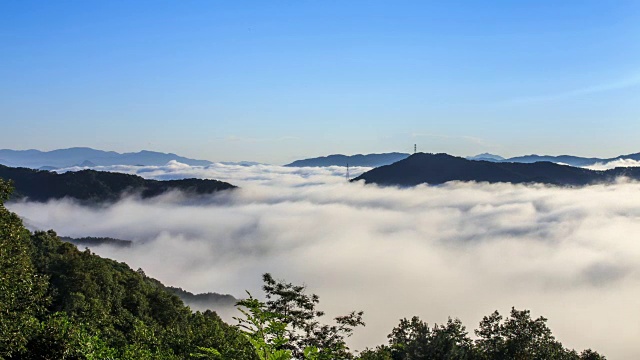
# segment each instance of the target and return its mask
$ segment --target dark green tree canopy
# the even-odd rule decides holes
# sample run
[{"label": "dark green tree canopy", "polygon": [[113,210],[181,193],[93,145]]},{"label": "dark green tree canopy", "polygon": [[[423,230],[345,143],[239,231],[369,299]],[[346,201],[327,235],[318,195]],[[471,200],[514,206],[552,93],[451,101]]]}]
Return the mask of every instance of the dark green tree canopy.
[{"label": "dark green tree canopy", "polygon": [[605,357],[589,349],[579,354],[573,350],[565,348],[553,336],[546,324],[547,319],[543,317],[532,319],[528,310],[517,310],[513,307],[509,317],[505,319],[496,311],[490,315],[484,317],[475,331],[476,339],[471,339],[459,319],[450,319],[443,325],[436,324],[432,327],[418,318],[402,319],[397,327],[389,334],[389,345],[366,350],[361,353],[360,359],[365,360],[529,360],[605,360]]}]

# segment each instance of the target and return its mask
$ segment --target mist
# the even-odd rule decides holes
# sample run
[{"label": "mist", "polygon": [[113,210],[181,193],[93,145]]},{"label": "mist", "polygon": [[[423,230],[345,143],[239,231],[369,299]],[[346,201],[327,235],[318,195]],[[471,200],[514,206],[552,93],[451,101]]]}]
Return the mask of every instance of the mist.
[{"label": "mist", "polygon": [[597,163],[589,166],[585,166],[585,168],[593,170],[606,170],[613,169],[617,167],[636,167],[640,166],[640,161],[635,160],[631,159],[618,159],[613,161],[603,162]]},{"label": "mist", "polygon": [[[612,359],[639,357],[640,279],[640,183],[626,182],[577,188],[454,182],[439,186],[420,186],[413,188],[380,187],[345,181],[345,168],[292,168],[263,165],[247,167],[217,164],[206,167],[193,167],[173,162],[163,167],[110,167],[100,169],[138,174],[147,178],[172,179],[189,177],[216,178],[242,187],[238,189],[192,200],[176,192],[145,201],[130,196],[108,207],[85,207],[67,199],[45,203],[20,202],[7,205],[35,229],[53,229],[63,236],[105,236],[135,241],[131,248],[92,247],[97,254],[124,262],[171,286],[178,286],[192,292],[217,292],[242,297],[246,289],[260,296],[261,274],[267,272],[287,281],[306,284],[309,291],[320,295],[320,308],[328,311],[328,318],[356,310],[364,310],[367,327],[357,329],[349,344],[358,349],[386,343],[386,336],[402,317],[417,315],[431,324],[445,322],[448,316],[460,318],[471,332],[482,318],[496,309],[506,315],[511,307],[532,310],[532,316],[545,316],[555,336],[567,347],[579,349],[592,348]],[[367,168],[349,169],[354,177]]]}]

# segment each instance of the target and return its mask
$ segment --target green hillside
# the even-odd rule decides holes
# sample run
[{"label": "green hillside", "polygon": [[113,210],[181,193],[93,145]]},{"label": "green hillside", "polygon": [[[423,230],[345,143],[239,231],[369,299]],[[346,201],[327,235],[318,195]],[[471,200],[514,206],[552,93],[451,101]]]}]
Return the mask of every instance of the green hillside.
[{"label": "green hillside", "polygon": [[[80,251],[72,244],[64,242],[52,231],[31,233],[25,229],[19,217],[0,205],[0,331],[0,359],[187,359],[201,347],[215,348],[226,359],[256,359],[254,351],[242,333],[234,327],[226,324],[214,312],[194,313],[176,296],[170,293],[156,280],[149,278],[140,270],[134,271],[125,264],[100,257],[88,251]],[[10,193],[8,184],[0,181],[0,200],[6,201]]]},{"label": "green hillside", "polygon": [[0,179],[13,181],[15,189],[12,199],[27,198],[32,201],[44,202],[53,199],[70,198],[90,203],[96,203],[116,201],[125,195],[130,194],[140,195],[143,199],[160,195],[169,191],[177,190],[193,194],[208,194],[223,190],[232,189],[236,187],[228,183],[215,180],[191,179],[158,181],[145,179],[136,175],[88,170],[84,170],[76,172],[68,172],[60,174],[48,171],[23,168],[13,168],[0,165]]}]

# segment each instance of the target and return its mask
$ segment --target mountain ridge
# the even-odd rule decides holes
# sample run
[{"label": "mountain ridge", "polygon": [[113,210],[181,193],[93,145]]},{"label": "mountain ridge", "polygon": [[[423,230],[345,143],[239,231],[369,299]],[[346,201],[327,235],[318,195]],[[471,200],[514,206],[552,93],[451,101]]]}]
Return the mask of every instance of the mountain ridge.
[{"label": "mountain ridge", "polygon": [[28,199],[32,201],[44,202],[53,199],[72,198],[83,202],[94,203],[113,202],[128,194],[136,194],[144,198],[151,198],[170,191],[176,190],[195,195],[208,194],[219,191],[233,189],[237,186],[224,182],[210,179],[154,180],[145,179],[140,176],[120,173],[91,170],[83,170],[75,172],[67,172],[59,174],[55,172],[25,168],[14,168],[0,165],[0,178],[13,181],[15,189],[12,199]]},{"label": "mountain ridge", "polygon": [[[639,161],[640,159],[640,153],[630,153],[632,154],[621,155],[611,158],[583,157],[571,155],[539,155],[535,154],[525,155],[508,158],[503,158],[503,160],[499,160],[499,162],[512,162],[523,163],[546,162],[560,163],[578,167],[591,166],[600,163],[605,163],[617,160],[628,159]],[[481,159],[485,161],[489,159]],[[484,155],[481,154],[477,156]]]},{"label": "mountain ridge", "polygon": [[161,166],[173,160],[189,165],[196,166],[204,166],[211,165],[212,161],[192,159],[172,153],[167,153],[144,150],[137,152],[120,153],[112,151],[99,150],[87,147],[71,147],[73,148],[59,149],[48,151],[42,151],[34,149],[24,150],[0,149],[0,164],[13,167],[45,168],[60,168],[77,166],[79,164],[92,164],[96,166],[123,165],[146,165]]},{"label": "mountain ridge", "polygon": [[[283,166],[292,167],[311,167],[334,166],[356,166],[377,167],[391,164],[398,161],[405,159],[412,154],[393,152],[390,153],[358,154],[354,155],[334,154],[325,156],[302,159],[294,161]],[[605,163],[617,160],[628,159],[640,161],[640,153],[634,153],[608,158],[584,157],[569,155],[542,155],[532,154],[505,158],[499,155],[488,153],[483,153],[472,156],[465,157],[469,160],[478,161],[526,163],[545,162],[559,163],[577,167],[591,166],[600,163]]]},{"label": "mountain ridge", "polygon": [[599,183],[610,183],[623,176],[636,180],[640,180],[640,168],[619,168],[603,171],[592,170],[547,162],[524,163],[479,161],[471,160],[446,154],[436,154],[418,153],[393,164],[376,168],[362,174],[351,181],[358,181],[363,180],[367,183],[373,183],[385,186],[413,186],[421,184],[437,185],[452,181],[466,181],[519,184],[524,183],[539,183],[563,186],[581,186]]}]

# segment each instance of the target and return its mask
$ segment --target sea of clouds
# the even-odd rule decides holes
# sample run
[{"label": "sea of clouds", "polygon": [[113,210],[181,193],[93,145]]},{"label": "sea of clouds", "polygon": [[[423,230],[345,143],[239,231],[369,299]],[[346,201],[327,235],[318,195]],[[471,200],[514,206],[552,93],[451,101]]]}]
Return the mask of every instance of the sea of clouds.
[{"label": "sea of clouds", "polygon": [[600,162],[589,166],[585,166],[585,168],[593,170],[607,170],[612,169],[618,167],[636,167],[640,166],[640,161],[635,160],[631,159],[619,159],[606,162]]},{"label": "sea of clouds", "polygon": [[[35,229],[54,229],[65,237],[105,236],[135,241],[131,248],[99,247],[91,249],[100,255],[125,262],[168,284],[194,292],[219,292],[241,297],[246,289],[260,295],[261,274],[267,272],[291,282],[307,284],[309,291],[320,295],[320,307],[333,317],[354,310],[364,310],[367,327],[358,329],[350,342],[357,349],[382,344],[400,318],[418,315],[428,323],[444,323],[448,316],[460,318],[472,331],[481,319],[496,309],[506,315],[511,307],[531,309],[534,316],[548,316],[550,329],[565,346],[578,349],[593,348],[613,359],[631,359],[640,357],[640,211],[640,183],[630,182],[574,188],[522,185],[453,182],[439,186],[421,186],[405,189],[346,182],[344,167],[294,168],[267,165],[245,166],[216,164],[200,168],[173,162],[161,167],[114,166],[99,169],[137,174],[150,179],[213,178],[236,184],[241,188],[193,200],[174,193],[148,200],[128,197],[108,207],[86,207],[69,200],[40,203],[13,203],[8,207],[23,217]],[[352,177],[368,169],[350,168]]]}]

